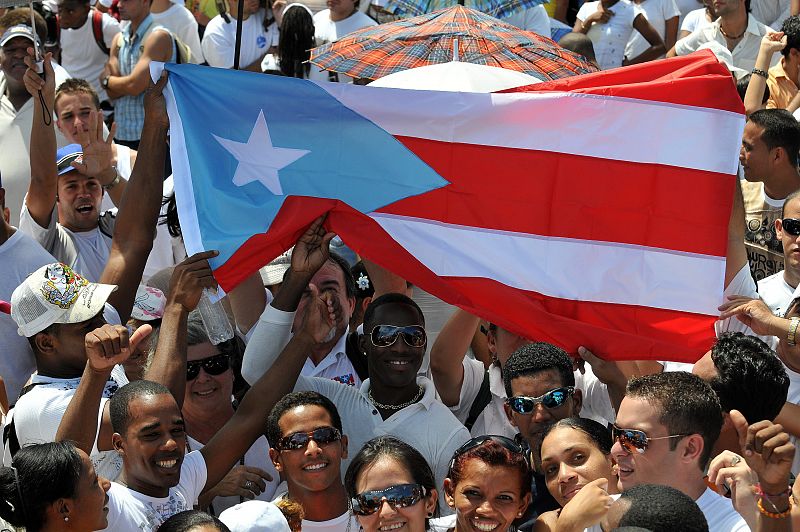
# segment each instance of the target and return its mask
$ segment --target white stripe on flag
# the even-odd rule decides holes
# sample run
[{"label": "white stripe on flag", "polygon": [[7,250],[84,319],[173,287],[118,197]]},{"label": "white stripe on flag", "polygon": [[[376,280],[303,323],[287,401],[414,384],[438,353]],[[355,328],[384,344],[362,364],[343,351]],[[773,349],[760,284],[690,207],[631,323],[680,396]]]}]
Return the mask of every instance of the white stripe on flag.
[{"label": "white stripe on flag", "polygon": [[371,212],[371,217],[414,257],[440,277],[489,278],[509,286],[550,296],[572,300],[634,305],[710,315],[717,315],[723,288],[725,258],[623,244],[542,236],[512,232],[480,229],[415,218]]},{"label": "white stripe on flag", "polygon": [[547,151],[633,162],[660,164],[735,175],[738,167],[738,153],[744,125],[744,115],[727,111],[652,101],[566,92],[493,94],[454,93],[366,87],[329,83],[317,84],[345,105],[393,135],[461,143]]}]

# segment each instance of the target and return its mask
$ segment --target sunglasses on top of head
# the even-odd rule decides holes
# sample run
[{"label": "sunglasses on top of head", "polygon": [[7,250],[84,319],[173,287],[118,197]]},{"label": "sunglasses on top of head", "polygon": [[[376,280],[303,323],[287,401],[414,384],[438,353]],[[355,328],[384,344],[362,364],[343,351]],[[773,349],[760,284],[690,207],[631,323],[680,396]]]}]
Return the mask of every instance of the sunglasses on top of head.
[{"label": "sunglasses on top of head", "polygon": [[341,440],[342,434],[337,428],[329,426],[323,426],[307,432],[298,432],[290,434],[280,439],[275,447],[279,450],[298,450],[305,449],[312,439],[318,446],[323,446]]},{"label": "sunglasses on top of head", "polygon": [[402,326],[384,325],[376,325],[372,330],[370,334],[371,343],[376,347],[390,347],[397,341],[398,337],[402,336],[404,342],[409,346],[415,348],[421,348],[425,346],[427,339],[425,329],[419,325]]},{"label": "sunglasses on top of head", "polygon": [[574,386],[567,386],[558,388],[551,390],[539,397],[521,396],[515,396],[507,399],[507,403],[514,412],[525,415],[533,413],[537,404],[542,404],[545,408],[550,409],[558,408],[565,404],[568,398],[574,394]]},{"label": "sunglasses on top of head", "polygon": [[199,374],[201,367],[207,374],[215,376],[223,373],[230,368],[230,357],[226,354],[220,354],[204,359],[195,361],[187,362],[186,371],[186,377],[187,381],[194,380]]},{"label": "sunglasses on top of head", "polygon": [[792,236],[800,236],[800,220],[792,218],[782,218],[782,227],[783,231]]},{"label": "sunglasses on top of head", "polygon": [[386,502],[395,510],[412,506],[418,503],[421,499],[427,495],[427,491],[424,486],[417,484],[401,484],[388,487],[382,490],[374,490],[366,491],[356,495],[352,500],[352,510],[356,515],[365,516],[372,515],[380,509],[384,501]]},{"label": "sunglasses on top of head", "polygon": [[649,445],[650,441],[669,439],[687,436],[689,434],[677,434],[659,437],[648,437],[644,431],[633,429],[623,429],[612,424],[612,441],[619,441],[620,445],[627,453],[632,454],[636,453],[640,454],[644,454]]}]

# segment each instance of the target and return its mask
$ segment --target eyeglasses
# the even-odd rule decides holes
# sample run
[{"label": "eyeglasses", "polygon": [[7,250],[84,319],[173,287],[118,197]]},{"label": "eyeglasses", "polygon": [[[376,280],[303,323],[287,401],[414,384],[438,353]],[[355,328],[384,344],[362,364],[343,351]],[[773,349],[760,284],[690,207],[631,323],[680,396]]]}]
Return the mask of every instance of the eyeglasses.
[{"label": "eyeglasses", "polygon": [[389,487],[385,489],[381,490],[366,491],[356,495],[352,500],[352,511],[357,515],[365,516],[372,515],[380,509],[384,501],[388,503],[393,509],[410,507],[414,505],[427,495],[427,491],[425,487],[418,484],[402,484]]},{"label": "eyeglasses", "polygon": [[489,441],[496,443],[513,453],[521,455],[530,469],[530,463],[528,454],[525,449],[516,441],[507,437],[499,435],[483,435],[471,439],[466,442],[454,452],[453,456],[449,464],[448,473],[448,477],[450,477],[457,458],[461,455]]},{"label": "eyeglasses", "polygon": [[326,426],[307,432],[296,432],[280,439],[277,445],[278,450],[297,450],[304,449],[312,439],[317,445],[322,446],[341,440],[342,436],[339,430],[334,427]]},{"label": "eyeglasses", "polygon": [[782,227],[785,232],[792,236],[800,236],[800,220],[791,218],[782,218]]},{"label": "eyeglasses", "polygon": [[622,429],[612,424],[612,441],[618,441],[623,449],[630,454],[634,454],[634,451],[639,454],[644,454],[648,446],[650,441],[669,439],[687,436],[689,434],[677,434],[660,437],[648,437],[644,431],[633,429]]},{"label": "eyeglasses", "polygon": [[553,389],[539,397],[519,396],[509,397],[506,402],[513,411],[519,414],[527,415],[533,413],[537,404],[541,403],[546,409],[554,409],[563,405],[566,401],[574,392],[574,386],[570,386]]},{"label": "eyeglasses", "polygon": [[425,346],[427,338],[425,330],[422,326],[414,325],[402,327],[390,325],[376,325],[372,330],[370,334],[370,339],[373,345],[377,347],[390,347],[397,341],[398,337],[402,335],[404,341],[408,346],[416,348],[421,348]]},{"label": "eyeglasses", "polygon": [[207,374],[215,376],[221,374],[230,368],[230,357],[226,354],[220,354],[197,361],[187,362],[186,371],[186,377],[187,381],[193,381],[199,374],[201,366]]}]

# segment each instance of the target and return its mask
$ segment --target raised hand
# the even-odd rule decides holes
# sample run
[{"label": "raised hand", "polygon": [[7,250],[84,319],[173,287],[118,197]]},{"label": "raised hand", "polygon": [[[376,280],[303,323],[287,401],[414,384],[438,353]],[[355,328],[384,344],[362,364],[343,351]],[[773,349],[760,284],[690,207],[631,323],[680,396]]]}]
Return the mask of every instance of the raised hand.
[{"label": "raised hand", "polygon": [[99,179],[102,184],[108,184],[116,178],[116,172],[112,166],[113,158],[113,140],[116,130],[116,123],[113,124],[107,138],[103,140],[103,116],[101,111],[91,111],[88,123],[89,132],[79,132],[79,137],[82,148],[82,162],[74,161],[72,165],[82,174]]},{"label": "raised hand", "polygon": [[759,481],[756,474],[739,454],[727,450],[714,457],[708,468],[708,482],[715,486],[718,493],[725,495],[729,494],[734,507],[752,529],[756,529],[756,498],[753,486]]},{"label": "raised hand", "polygon": [[213,490],[215,496],[238,496],[247,499],[253,499],[262,493],[266,488],[266,482],[271,481],[273,477],[268,473],[260,468],[243,465],[237,465],[221,480]]},{"label": "raised hand", "polygon": [[585,485],[564,507],[559,515],[557,528],[558,532],[567,531],[581,531],[601,521],[614,501],[608,493],[608,478],[599,478]]},{"label": "raised hand", "polygon": [[152,327],[148,325],[142,325],[129,337],[128,329],[124,326],[107,324],[86,334],[85,339],[85,349],[88,363],[95,372],[108,372],[116,365],[124,362],[136,348],[140,342],[146,338],[152,331]]},{"label": "raised hand", "polygon": [[328,292],[321,294],[315,285],[310,284],[309,288],[311,292],[304,316],[300,328],[300,334],[305,334],[316,344],[322,343],[330,340],[332,331],[335,331],[337,321],[341,318],[341,309],[339,306],[338,298],[335,298],[332,293]]},{"label": "raised hand", "polygon": [[772,54],[779,52],[784,49],[787,43],[787,38],[784,32],[775,32],[769,31],[762,39],[760,45],[760,49]]},{"label": "raised hand", "polygon": [[766,304],[761,299],[742,296],[734,295],[728,297],[729,301],[718,308],[721,312],[719,319],[723,320],[734,316],[751,329],[758,335],[767,336],[773,335],[776,327],[776,323],[782,319],[775,316]]},{"label": "raised hand", "polygon": [[169,128],[169,119],[166,107],[166,103],[163,94],[163,90],[166,85],[168,78],[168,71],[164,69],[157,83],[151,85],[145,93],[144,100],[144,104],[145,120],[152,121],[160,124],[163,128]]},{"label": "raised hand", "polygon": [[329,244],[335,234],[331,232],[327,232],[323,226],[326,216],[324,215],[315,220],[301,236],[298,240],[292,253],[291,264],[291,268],[292,274],[303,276],[309,279],[322,267],[329,257]]},{"label": "raised hand", "polygon": [[28,92],[33,96],[37,98],[40,90],[50,110],[52,109],[55,96],[55,76],[51,61],[52,61],[52,53],[46,53],[43,60],[44,66],[44,79],[36,70],[36,60],[34,56],[34,50],[32,47],[27,49],[28,55],[24,58],[25,63],[28,67],[23,77],[23,81]]},{"label": "raised hand", "polygon": [[218,256],[219,252],[215,250],[211,250],[194,254],[176,266],[170,280],[169,295],[167,305],[174,304],[181,305],[187,313],[195,309],[199,302],[203,289],[209,289],[216,290],[218,285],[214,277],[208,259]]},{"label": "raised hand", "polygon": [[777,494],[786,490],[788,483],[795,452],[795,447],[781,425],[767,420],[760,421],[748,426],[747,421],[739,411],[733,409],[729,415],[737,432],[744,459],[757,476],[763,491],[770,494]]}]

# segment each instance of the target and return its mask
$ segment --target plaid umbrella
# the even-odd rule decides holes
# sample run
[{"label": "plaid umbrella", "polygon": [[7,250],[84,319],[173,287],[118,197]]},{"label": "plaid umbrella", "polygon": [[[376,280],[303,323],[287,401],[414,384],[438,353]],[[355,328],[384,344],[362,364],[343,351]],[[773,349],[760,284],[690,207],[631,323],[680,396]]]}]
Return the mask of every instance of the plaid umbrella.
[{"label": "plaid umbrella", "polygon": [[411,17],[421,15],[460,4],[482,12],[499,19],[508,17],[517,11],[550,2],[550,0],[435,0],[388,0],[386,10],[392,14],[404,17]]},{"label": "plaid umbrella", "polygon": [[311,50],[310,62],[323,69],[338,72],[357,78],[377,79],[388,74],[412,68],[455,60],[498,67],[525,73],[545,81],[596,71],[583,58],[560,47],[551,40],[532,32],[523,31],[476,10],[459,5],[431,13],[359,30],[348,35],[336,42],[327,44]]}]

